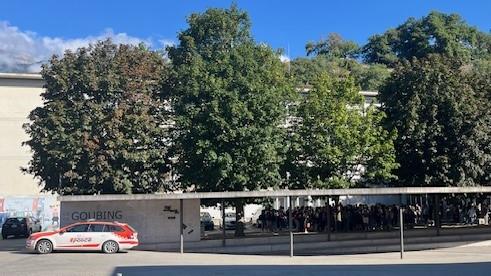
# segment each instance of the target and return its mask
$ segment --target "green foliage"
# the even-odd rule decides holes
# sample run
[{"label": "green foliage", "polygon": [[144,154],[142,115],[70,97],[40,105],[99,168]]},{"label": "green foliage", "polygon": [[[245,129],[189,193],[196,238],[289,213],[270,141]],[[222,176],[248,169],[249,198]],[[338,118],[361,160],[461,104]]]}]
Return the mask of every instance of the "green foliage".
[{"label": "green foliage", "polygon": [[350,67],[350,74],[355,80],[357,85],[361,87],[362,90],[373,91],[378,91],[384,84],[386,80],[390,75],[390,71],[385,65],[381,64],[361,64],[357,62]]},{"label": "green foliage", "polygon": [[449,15],[437,12],[432,12],[428,15],[418,20],[410,18],[403,24],[394,29],[390,29],[381,35],[375,35],[370,38],[368,43],[364,46],[362,51],[364,59],[367,63],[381,63],[392,67],[399,61],[403,59],[410,60],[414,57],[421,58],[434,53],[447,55],[452,57],[471,58],[475,59],[487,57],[491,54],[491,34],[481,32],[465,23],[459,15],[453,14]]},{"label": "green foliage", "polygon": [[29,145],[33,152],[33,157],[25,171],[39,177],[44,191],[53,191],[62,194],[125,193],[141,193],[160,191],[168,188],[164,181],[167,170],[166,154],[167,140],[167,130],[161,126],[168,121],[164,99],[159,94],[162,78],[166,76],[166,67],[160,54],[148,50],[143,46],[114,45],[108,40],[86,48],[81,48],[74,52],[67,51],[62,58],[53,57],[48,64],[43,66],[42,75],[46,82],[43,97],[44,105],[33,110],[28,117],[32,122],[23,126],[31,139],[24,143]]},{"label": "green foliage", "polygon": [[260,187],[269,187],[277,185],[281,180],[279,168],[283,158],[284,130],[281,126],[286,120],[286,105],[293,90],[285,74],[285,69],[279,58],[279,54],[274,52],[267,46],[255,43],[250,36],[250,24],[247,14],[233,6],[229,9],[208,9],[205,13],[191,15],[188,19],[189,28],[179,34],[179,45],[169,49],[169,57],[173,65],[174,73],[169,88],[173,95],[172,102],[176,117],[175,132],[175,153],[178,157],[177,167],[182,185],[200,191],[254,190]]},{"label": "green foliage", "polygon": [[349,60],[337,58],[329,58],[322,55],[311,58],[298,58],[291,61],[291,73],[296,82],[299,86],[311,84],[320,74],[327,74],[334,78],[338,77],[343,78],[351,76],[355,79],[356,84],[363,90],[377,91],[383,84],[390,74],[390,72],[385,65],[379,64],[362,64],[355,60]]},{"label": "green foliage", "polygon": [[490,106],[489,95],[491,95],[490,74],[478,69],[486,67],[485,63],[478,67],[461,61],[453,56],[430,55],[425,58],[406,61],[396,67],[385,88],[381,90],[380,98],[387,116],[388,127],[397,131],[399,135],[395,143],[398,161],[401,165],[397,173],[402,185],[429,186],[458,186],[481,185],[489,182],[491,153],[490,142],[491,133]]},{"label": "green foliage", "polygon": [[317,42],[309,42],[306,46],[307,56],[312,55],[322,55],[330,58],[355,59],[359,53],[360,48],[355,42],[351,41],[344,40],[339,34],[335,33],[331,33],[326,40],[321,40]]},{"label": "green foliage", "polygon": [[327,74],[323,74],[318,77],[300,105],[298,114],[299,122],[292,131],[286,165],[283,169],[291,175],[288,185],[293,188],[313,187],[318,188],[331,188],[348,187],[356,184],[360,181],[383,183],[393,178],[392,171],[396,167],[394,151],[392,142],[395,137],[395,133],[390,133],[383,129],[381,124],[384,114],[372,106],[365,108],[363,99],[353,78],[330,78]]}]

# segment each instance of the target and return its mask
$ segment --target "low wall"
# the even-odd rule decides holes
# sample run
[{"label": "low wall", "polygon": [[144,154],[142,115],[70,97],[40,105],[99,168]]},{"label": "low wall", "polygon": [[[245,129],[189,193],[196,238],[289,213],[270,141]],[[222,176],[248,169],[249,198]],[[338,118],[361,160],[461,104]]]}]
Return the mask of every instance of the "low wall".
[{"label": "low wall", "polygon": [[[345,254],[385,252],[399,251],[399,231],[386,232],[346,233],[331,233],[331,241],[328,241],[326,233],[295,233],[294,238],[295,254]],[[217,239],[211,240],[204,240],[197,242],[185,242],[184,247],[184,252],[209,253],[252,254],[285,254],[289,252],[290,240],[288,233],[283,233],[279,236],[269,236],[233,238],[226,240],[226,246],[223,246],[222,240]],[[472,244],[476,242],[491,240],[491,227],[468,227],[463,228],[446,228],[440,229],[440,236],[436,236],[435,229],[414,229],[405,231],[405,244],[406,250],[418,250],[449,247]],[[168,243],[141,244],[137,249],[155,251],[179,251],[179,243]]]},{"label": "low wall", "polygon": [[[127,223],[137,230],[140,243],[151,243],[176,242],[180,240],[180,204],[179,200],[115,200],[113,201],[62,201],[60,212],[62,226],[76,222],[91,219],[111,221],[117,221]],[[200,202],[197,198],[188,200],[183,200],[184,230],[184,241],[200,241]]]}]

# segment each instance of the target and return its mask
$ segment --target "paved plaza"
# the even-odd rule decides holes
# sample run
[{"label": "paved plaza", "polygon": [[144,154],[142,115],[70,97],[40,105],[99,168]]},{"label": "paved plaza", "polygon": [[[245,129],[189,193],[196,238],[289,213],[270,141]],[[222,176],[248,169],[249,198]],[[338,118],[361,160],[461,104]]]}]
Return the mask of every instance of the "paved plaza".
[{"label": "paved plaza", "polygon": [[393,275],[433,275],[489,275],[491,270],[491,242],[481,242],[459,247],[435,250],[407,252],[404,260],[399,260],[399,253],[393,253],[300,257],[239,255],[200,254],[184,253],[186,254],[143,251],[133,251],[111,255],[99,253],[82,253],[76,252],[55,253],[48,255],[40,255],[29,253],[23,250],[24,239],[12,239],[8,240],[0,240],[0,275],[138,275],[232,275],[236,276],[249,275],[266,275],[270,276],[299,275]]}]

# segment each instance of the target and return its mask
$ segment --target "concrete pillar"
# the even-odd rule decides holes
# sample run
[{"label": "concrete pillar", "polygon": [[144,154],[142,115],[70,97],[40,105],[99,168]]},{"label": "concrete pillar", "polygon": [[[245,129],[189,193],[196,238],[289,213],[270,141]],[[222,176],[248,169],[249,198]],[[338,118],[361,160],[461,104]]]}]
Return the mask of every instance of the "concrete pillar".
[{"label": "concrete pillar", "polygon": [[184,252],[184,216],[183,203],[183,199],[180,199],[180,253],[183,254]]},{"label": "concrete pillar", "polygon": [[331,212],[330,197],[328,197],[327,200],[327,237],[328,241],[331,241]]},{"label": "concrete pillar", "polygon": [[292,204],[292,200],[290,196],[287,196],[287,198],[289,209],[286,210],[289,210],[288,215],[288,228],[291,233],[293,229],[292,213],[293,211]]},{"label": "concrete pillar", "polygon": [[225,205],[224,200],[221,201],[222,221],[222,246],[225,246],[226,244],[226,238],[225,221]]},{"label": "concrete pillar", "polygon": [[440,206],[440,196],[439,194],[435,194],[434,197],[434,207],[435,221],[436,235],[439,236],[440,236],[441,221]]},{"label": "concrete pillar", "polygon": [[399,209],[399,217],[400,235],[400,258],[403,259],[404,255],[404,226],[403,213],[403,209],[402,204]]},{"label": "concrete pillar", "polygon": [[338,208],[337,209],[339,202],[339,197],[338,195],[335,199],[334,205],[334,209],[333,213],[334,217],[333,216],[334,222],[333,220],[334,224],[334,231],[337,232],[338,232],[339,229],[338,228],[337,218]]},{"label": "concrete pillar", "polygon": [[[288,214],[289,228],[288,226],[290,237],[290,257],[293,257],[294,253],[293,242],[293,231],[292,214],[293,208],[290,208]],[[287,200],[288,202],[291,207],[291,197],[289,196],[288,195]]]}]

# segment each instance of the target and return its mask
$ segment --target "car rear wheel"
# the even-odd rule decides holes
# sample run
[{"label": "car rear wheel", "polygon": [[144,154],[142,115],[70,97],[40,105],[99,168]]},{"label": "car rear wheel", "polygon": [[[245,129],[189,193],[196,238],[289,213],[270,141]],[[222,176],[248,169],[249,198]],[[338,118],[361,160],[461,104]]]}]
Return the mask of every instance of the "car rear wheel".
[{"label": "car rear wheel", "polygon": [[103,244],[102,248],[102,251],[105,253],[110,254],[117,253],[119,250],[119,246],[117,242],[113,241],[107,241]]},{"label": "car rear wheel", "polygon": [[36,252],[40,254],[47,254],[52,252],[53,248],[53,247],[52,243],[48,240],[40,240],[36,245]]}]

